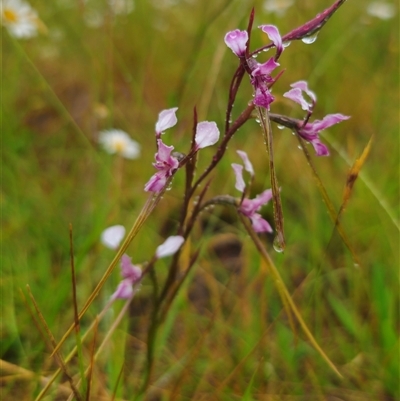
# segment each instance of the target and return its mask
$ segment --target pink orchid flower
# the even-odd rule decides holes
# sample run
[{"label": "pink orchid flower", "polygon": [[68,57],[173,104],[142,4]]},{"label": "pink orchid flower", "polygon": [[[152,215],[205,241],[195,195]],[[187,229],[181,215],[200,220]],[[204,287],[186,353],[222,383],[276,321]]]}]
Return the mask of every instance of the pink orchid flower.
[{"label": "pink orchid flower", "polygon": [[171,153],[174,148],[173,146],[168,146],[163,143],[161,139],[158,139],[158,151],[155,155],[156,162],[152,165],[159,171],[152,176],[145,186],[145,191],[159,193],[164,187],[169,177],[170,177],[175,173],[179,166],[179,162]]},{"label": "pink orchid flower", "polygon": [[241,31],[238,29],[234,29],[236,30],[231,31],[226,34],[224,39],[225,43],[233,52],[236,56],[240,57],[244,57],[246,52],[246,46],[248,39],[248,35],[247,31]]},{"label": "pink orchid flower", "polygon": [[[305,140],[311,143],[316,152],[317,156],[329,156],[329,151],[326,145],[321,142],[319,138],[319,133],[323,130],[342,121],[349,119],[350,117],[338,113],[336,114],[328,114],[321,120],[316,120],[312,122],[303,123],[300,120],[296,129],[297,133]],[[306,81],[298,81],[298,82],[291,84],[292,89],[285,93],[283,96],[288,98],[297,103],[305,110],[308,112],[308,117],[311,115],[316,103],[316,94],[310,90]],[[312,101],[308,102],[303,95],[303,91]]]},{"label": "pink orchid flower", "polygon": [[[239,207],[239,212],[250,219],[254,230],[257,232],[271,232],[273,231],[270,225],[258,212],[260,209],[272,199],[272,189],[267,189],[253,199],[244,198]],[[244,193],[246,186],[243,177],[243,166],[233,163],[232,166],[235,174],[236,180],[235,188]],[[255,174],[246,152],[238,151],[238,153],[241,157],[244,163],[245,168],[251,175]]]}]

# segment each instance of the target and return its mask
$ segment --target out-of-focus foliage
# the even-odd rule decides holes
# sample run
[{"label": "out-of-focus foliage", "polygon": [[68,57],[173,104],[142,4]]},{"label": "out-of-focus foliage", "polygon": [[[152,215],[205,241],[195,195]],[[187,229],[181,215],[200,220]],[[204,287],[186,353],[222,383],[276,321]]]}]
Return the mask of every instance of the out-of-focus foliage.
[{"label": "out-of-focus foliage", "polygon": [[[398,138],[399,82],[398,10],[393,2],[393,17],[385,19],[370,14],[367,2],[348,1],[329,21],[313,44],[292,43],[279,61],[285,72],[273,89],[273,111],[300,117],[298,108],[282,96],[291,83],[304,78],[317,95],[316,119],[338,111],[352,118],[322,135],[332,154],[327,158],[314,158],[314,163],[333,203],[339,211],[349,169],[373,136],[372,148],[340,220],[359,261],[356,265],[330,220],[307,161],[290,131],[274,128],[275,158],[285,217],[287,248],[284,254],[271,253],[305,319],[323,348],[345,377],[339,383],[302,336],[294,335],[282,310],[282,304],[253,246],[230,209],[216,208],[204,213],[193,234],[192,250],[201,247],[200,256],[160,330],[152,385],[148,399],[172,400],[189,399],[227,400],[238,399],[297,399],[394,400],[398,395],[399,142]],[[20,292],[28,283],[57,341],[73,321],[68,229],[72,222],[79,306],[86,301],[114,254],[100,243],[101,232],[110,225],[123,224],[128,230],[148,196],[142,188],[154,172],[152,165],[155,151],[154,124],[161,109],[179,106],[177,127],[164,135],[179,153],[189,151],[194,106],[198,107],[199,121],[208,120],[223,126],[229,84],[238,62],[222,41],[227,30],[246,28],[251,7],[255,7],[255,25],[276,24],[282,34],[307,21],[331,4],[327,0],[264,1],[229,1],[171,0],[137,1],[58,0],[30,3],[37,13],[37,36],[18,39],[2,26],[2,303],[2,359],[43,376],[56,369],[47,345],[34,325]],[[117,396],[130,400],[142,384],[147,332],[151,311],[152,282],[145,279],[124,323],[96,364],[93,396],[111,396],[119,379]],[[234,137],[224,160],[214,174],[209,195],[235,194],[235,179],[230,164],[240,162],[235,149],[247,151],[257,173],[252,196],[269,186],[268,160],[257,122],[249,121]],[[128,250],[135,264],[148,260],[165,237],[175,233],[184,182],[184,171],[178,172],[171,187]],[[105,152],[98,141],[101,130],[120,129],[141,145],[141,155],[132,161]],[[25,380],[10,371],[0,385],[5,400],[34,398],[40,388],[36,377]],[[116,272],[81,323],[84,330],[108,300],[120,278]],[[236,118],[251,99],[251,85],[244,81],[233,110]],[[252,39],[254,47],[262,45],[266,37],[255,28]],[[212,152],[208,148],[201,154],[198,169],[201,173]],[[161,281],[166,275],[167,263],[161,261],[155,270]],[[100,324],[98,336],[105,336],[111,316]],[[75,342],[71,336],[62,352],[66,354]],[[270,246],[273,236],[265,235],[262,239]],[[272,210],[266,210],[265,217],[272,222]],[[280,13],[270,10],[278,2]]]}]

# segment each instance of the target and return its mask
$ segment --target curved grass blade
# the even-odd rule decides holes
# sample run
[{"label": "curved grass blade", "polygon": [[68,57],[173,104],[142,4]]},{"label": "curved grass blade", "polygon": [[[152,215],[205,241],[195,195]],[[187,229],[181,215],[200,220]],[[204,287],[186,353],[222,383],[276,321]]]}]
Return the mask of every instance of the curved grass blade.
[{"label": "curved grass blade", "polygon": [[[162,197],[165,191],[162,191],[155,196],[150,196],[146,202],[130,231],[115,256],[97,285],[81,310],[78,317],[80,320],[86,312],[97,296],[119,261],[122,256],[143,225]],[[55,348],[52,354],[56,353],[73,330],[74,330],[75,324],[74,322],[67,330],[64,335]],[[166,182],[165,188],[167,188],[170,182]]]},{"label": "curved grass blade", "polygon": [[350,252],[352,256],[354,264],[360,265],[358,257],[355,252],[339,220],[339,215],[336,213],[335,208],[323,184],[321,179],[318,174],[310,155],[306,147],[303,139],[297,134],[295,134],[300,144],[302,150],[304,154],[311,169],[314,178],[315,178],[318,188],[327,207],[329,215],[337,230],[344,243]]},{"label": "curved grass blade", "polygon": [[356,180],[358,179],[360,171],[366,160],[370,152],[371,148],[372,140],[372,136],[369,141],[365,147],[360,157],[356,159],[349,172],[347,176],[346,184],[343,196],[342,204],[340,208],[338,214],[337,219],[338,221],[347,204],[349,200]]},{"label": "curved grass blade", "polygon": [[[388,216],[391,221],[396,228],[400,231],[400,223],[396,215],[396,213],[390,205],[388,201],[385,197],[376,186],[369,177],[364,171],[360,171],[358,176],[368,189]],[[326,132],[324,134],[324,138],[327,139],[331,147],[334,148],[341,158],[350,166],[352,165],[352,161],[348,155],[333,137]]]},{"label": "curved grass blade", "polygon": [[330,367],[341,379],[343,377],[340,372],[318,344],[308,327],[303,319],[301,314],[297,308],[278,270],[275,266],[267,251],[256,233],[247,218],[239,213],[239,216],[246,230],[250,236],[260,254],[260,255],[266,264],[284,304],[287,303],[298,321],[304,333],[312,345]]}]

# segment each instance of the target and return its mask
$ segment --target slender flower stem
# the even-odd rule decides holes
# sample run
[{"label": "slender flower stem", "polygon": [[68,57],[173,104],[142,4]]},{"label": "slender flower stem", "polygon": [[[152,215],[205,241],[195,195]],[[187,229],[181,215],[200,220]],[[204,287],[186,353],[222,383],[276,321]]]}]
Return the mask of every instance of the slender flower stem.
[{"label": "slender flower stem", "polygon": [[[143,225],[162,197],[164,190],[155,195],[150,195],[131,229],[109,266],[83,307],[79,314],[79,320],[81,319],[95,299],[108,278],[109,277],[128,247]],[[75,324],[74,322],[68,329],[53,351],[52,356],[60,348],[74,328]],[[169,184],[167,181],[164,191]]]},{"label": "slender flower stem", "polygon": [[[98,314],[95,320],[91,324],[87,330],[82,336],[81,338],[82,344],[90,333],[102,319],[111,306],[114,300],[110,300],[105,306],[102,311]],[[41,391],[35,399],[35,401],[40,401],[47,392],[58,376],[62,372],[62,368],[58,368],[51,377],[52,378],[48,379],[46,385]],[[67,364],[75,355],[79,347],[75,346],[67,356],[65,359],[65,364]]]},{"label": "slender flower stem", "polygon": [[27,290],[30,298],[34,306],[40,321],[53,348],[53,352],[52,355],[67,378],[71,387],[72,393],[78,401],[83,401],[83,400],[78,390],[73,381],[72,377],[67,370],[65,362],[62,357],[61,353],[55,349],[56,347],[56,342],[54,337],[42,313],[41,312],[31,291],[29,285],[27,285]]},{"label": "slender flower stem", "polygon": [[274,249],[281,253],[285,247],[284,229],[283,218],[283,214],[279,187],[275,170],[273,148],[273,138],[268,109],[257,107],[256,109],[258,114],[264,137],[269,159],[270,174],[271,186],[273,195],[274,217],[276,236],[274,242]]},{"label": "slender flower stem", "polygon": [[232,125],[227,132],[223,138],[221,144],[220,144],[216,153],[213,158],[211,163],[197,180],[192,187],[190,194],[191,197],[198,186],[208,175],[216,166],[223,156],[227,148],[227,144],[231,138],[240,127],[250,118],[251,114],[254,109],[253,103],[250,103],[247,107],[240,115],[236,121]]},{"label": "slender flower stem", "polygon": [[[93,360],[96,361],[102,351],[110,339],[112,335],[122,320],[122,319],[125,315],[131,302],[132,302],[133,296],[131,298],[127,299],[125,303],[120,312],[114,321],[109,330],[105,336],[102,342],[98,348],[94,356]],[[88,366],[85,371],[85,376],[87,376],[91,370],[91,366]],[[80,380],[75,384],[78,389],[81,384],[81,380]],[[66,401],[72,401],[73,399],[73,394],[71,394],[70,398]],[[96,324],[96,319],[95,322]]]}]

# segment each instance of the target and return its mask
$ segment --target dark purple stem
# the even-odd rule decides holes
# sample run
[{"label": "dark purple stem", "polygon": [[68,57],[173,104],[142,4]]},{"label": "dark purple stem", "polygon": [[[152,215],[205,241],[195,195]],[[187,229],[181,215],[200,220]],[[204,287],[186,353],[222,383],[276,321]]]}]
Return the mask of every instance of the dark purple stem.
[{"label": "dark purple stem", "polygon": [[322,12],[318,14],[315,18],[301,26],[293,30],[282,37],[282,41],[287,41],[298,40],[303,38],[314,34],[319,31],[322,27],[346,0],[337,0],[334,4]]},{"label": "dark purple stem", "polygon": [[220,144],[216,153],[213,158],[211,163],[197,180],[194,184],[189,195],[192,196],[200,182],[214,169],[223,156],[227,148],[227,144],[236,131],[248,120],[251,114],[254,109],[254,105],[252,102],[241,114],[238,118],[232,125],[226,133],[223,138]]},{"label": "dark purple stem", "polygon": [[[337,0],[334,4],[319,14],[313,19],[286,34],[282,38],[282,42],[289,42],[295,40],[300,40],[305,37],[311,36],[319,31],[325,24],[329,19],[339,8],[347,0]],[[262,51],[269,48],[274,46],[273,42],[267,45],[257,49],[248,55],[251,56],[258,54]]]}]

